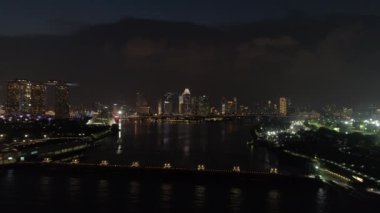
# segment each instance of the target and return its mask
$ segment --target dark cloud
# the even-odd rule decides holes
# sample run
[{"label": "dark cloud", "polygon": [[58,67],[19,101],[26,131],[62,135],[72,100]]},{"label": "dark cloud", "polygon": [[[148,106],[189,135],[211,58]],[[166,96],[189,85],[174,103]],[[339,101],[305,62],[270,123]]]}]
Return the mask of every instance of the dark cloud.
[{"label": "dark cloud", "polygon": [[376,80],[380,78],[378,70],[380,63],[379,21],[378,17],[343,17],[302,21],[295,19],[291,22],[287,19],[270,22],[249,24],[228,30],[222,30],[181,23],[132,20],[107,25],[95,26],[78,33],[68,36],[11,37],[0,39],[0,79],[22,78],[41,79],[62,79],[79,83],[80,87],[74,89],[74,102],[88,102],[99,100],[110,102],[124,100],[132,102],[136,91],[143,91],[152,102],[168,91],[178,92],[187,87],[195,94],[209,94],[215,104],[223,96],[237,96],[242,103],[250,104],[255,101],[273,99],[281,95],[292,97],[295,103],[318,105],[331,102],[343,104],[378,102],[377,92],[380,88]]}]

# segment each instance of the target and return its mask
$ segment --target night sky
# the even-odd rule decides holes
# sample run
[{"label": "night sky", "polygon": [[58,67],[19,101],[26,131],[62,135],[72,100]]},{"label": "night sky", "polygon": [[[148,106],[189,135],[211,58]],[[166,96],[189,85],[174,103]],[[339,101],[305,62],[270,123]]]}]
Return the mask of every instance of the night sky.
[{"label": "night sky", "polygon": [[306,1],[294,0],[218,0],[130,0],[27,0],[0,0],[0,34],[49,33],[60,33],[89,24],[102,23],[115,21],[125,17],[130,17],[154,19],[177,21],[185,21],[206,24],[217,24],[233,22],[244,22],[261,20],[271,18],[284,16],[293,11],[301,11],[310,14],[343,13],[356,14],[376,15],[380,14],[380,3],[376,0],[308,0]]},{"label": "night sky", "polygon": [[[275,1],[221,0],[217,1],[205,0],[177,1],[171,0],[61,0],[0,0],[0,84],[4,85],[6,79],[19,78],[29,78],[35,80],[60,79],[79,83],[79,87],[73,90],[73,103],[90,103],[94,101],[116,102],[133,100],[133,94],[138,90],[146,94],[152,102],[166,91],[180,92],[187,86],[196,94],[209,94],[216,103],[221,96],[236,96],[247,105],[260,100],[275,99],[281,95],[290,96],[296,103],[313,106],[334,102],[353,105],[373,103],[380,103],[380,83],[380,47],[380,2],[376,0],[359,1],[355,0],[338,1],[318,0],[301,1],[291,0]],[[3,88],[0,103],[5,103]],[[142,22],[138,19],[157,20]]]}]

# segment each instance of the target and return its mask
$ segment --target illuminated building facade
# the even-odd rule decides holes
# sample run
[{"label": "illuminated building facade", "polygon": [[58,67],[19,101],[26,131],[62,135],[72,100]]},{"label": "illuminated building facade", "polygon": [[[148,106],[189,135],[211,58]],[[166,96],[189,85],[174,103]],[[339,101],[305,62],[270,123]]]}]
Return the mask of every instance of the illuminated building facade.
[{"label": "illuminated building facade", "polygon": [[137,92],[136,95],[136,109],[135,109],[137,114],[140,115],[149,115],[150,113],[150,108],[146,99],[141,93]]},{"label": "illuminated building facade", "polygon": [[222,104],[221,111],[222,115],[237,115],[238,111],[238,109],[237,98],[235,97],[231,100],[227,100],[227,99],[223,97],[222,100]]},{"label": "illuminated building facade", "polygon": [[7,95],[6,110],[7,114],[12,115],[28,114],[31,113],[31,108],[32,84],[30,81],[26,80],[12,80],[7,82]]},{"label": "illuminated building facade", "polygon": [[288,106],[287,103],[287,99],[284,97],[280,97],[279,102],[279,114],[283,116],[286,116],[288,112],[287,111]]},{"label": "illuminated building facade", "polygon": [[157,109],[157,113],[158,115],[162,115],[163,113],[162,104],[162,100],[159,100],[158,102]]},{"label": "illuminated building facade", "polygon": [[191,95],[190,91],[187,87],[182,94],[179,99],[179,113],[182,114],[186,114],[188,115],[192,113],[191,105],[192,107]]},{"label": "illuminated building facade", "polygon": [[47,87],[44,83],[40,83],[34,82],[31,86],[31,114],[36,115],[41,115],[45,114],[46,110],[47,91]]},{"label": "illuminated building facade", "polygon": [[205,95],[198,97],[198,109],[197,114],[202,116],[206,116],[210,114],[210,110],[209,97]]},{"label": "illuminated building facade", "polygon": [[169,92],[165,94],[163,100],[163,114],[166,115],[172,115],[174,113],[175,105],[175,97],[174,93]]}]

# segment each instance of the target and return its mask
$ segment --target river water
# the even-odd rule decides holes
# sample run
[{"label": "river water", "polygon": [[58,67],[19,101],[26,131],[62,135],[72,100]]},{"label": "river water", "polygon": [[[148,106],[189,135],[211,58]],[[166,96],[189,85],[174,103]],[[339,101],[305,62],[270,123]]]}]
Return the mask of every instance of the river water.
[{"label": "river water", "polygon": [[242,170],[269,171],[271,167],[275,167],[280,166],[277,156],[266,149],[258,147],[248,146],[247,143],[251,138],[249,130],[252,126],[252,122],[233,121],[229,122],[201,123],[190,124],[184,123],[162,123],[140,122],[133,123],[123,122],[121,126],[121,131],[118,137],[111,137],[104,140],[101,147],[87,151],[84,162],[98,163],[102,160],[107,160],[112,164],[129,164],[134,161],[139,161],[141,165],[150,166],[159,166],[165,163],[171,163],[173,167],[190,168],[196,168],[198,164],[204,164],[206,168],[219,169],[230,169],[234,166],[240,166]]},{"label": "river water", "polygon": [[[0,170],[0,206],[1,212],[28,212],[32,211],[41,212],[266,212],[270,213],[283,212],[308,212],[312,213],[327,212],[371,212],[365,205],[342,191],[326,186],[319,187],[290,185],[281,186],[263,183],[239,184],[223,183],[219,182],[202,184],[189,181],[166,181],[150,177],[144,177],[140,181],[123,176],[112,175],[104,176],[92,174],[65,174],[32,172],[15,169]],[[279,168],[279,172],[290,173],[304,173],[302,166],[294,167],[271,151],[263,148],[249,146],[245,143],[251,139],[249,131],[252,124],[239,121],[203,123],[192,124],[178,123],[122,122],[120,135],[104,139],[98,147],[88,150],[81,162],[97,163],[103,160],[108,160],[112,164],[123,164],[127,165],[134,161],[139,161],[141,165],[152,166],[159,166],[166,162],[170,162],[175,167],[195,168],[199,164],[204,164],[206,168],[219,169],[230,169],[235,165],[239,165],[242,170],[267,171],[273,167]]]}]

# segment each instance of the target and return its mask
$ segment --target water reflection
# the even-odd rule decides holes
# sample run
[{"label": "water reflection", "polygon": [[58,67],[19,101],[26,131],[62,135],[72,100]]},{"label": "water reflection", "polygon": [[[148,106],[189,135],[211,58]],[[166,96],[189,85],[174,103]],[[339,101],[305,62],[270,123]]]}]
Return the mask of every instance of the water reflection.
[{"label": "water reflection", "polygon": [[51,195],[51,190],[52,178],[48,176],[42,176],[40,179],[39,184],[39,188],[41,192],[41,199],[44,200],[48,200]]},{"label": "water reflection", "polygon": [[172,197],[172,185],[170,184],[162,184],[161,187],[161,194],[160,199],[161,197],[160,207],[165,210],[171,209],[170,208],[171,204],[170,204]]},{"label": "water reflection", "polygon": [[116,153],[117,154],[119,155],[122,154],[122,145],[118,145],[118,147]]},{"label": "water reflection", "polygon": [[317,193],[316,200],[316,209],[318,213],[328,212],[326,210],[326,206],[327,194],[326,190],[322,188],[319,188]]},{"label": "water reflection", "polygon": [[79,192],[80,190],[80,179],[78,178],[70,177],[68,181],[69,183],[68,192],[69,190],[69,196],[72,200],[76,200]]},{"label": "water reflection", "polygon": [[231,121],[222,123],[193,123],[189,124],[181,123],[172,123],[164,122],[160,123],[142,122],[132,122],[125,120],[120,122],[121,133],[115,138],[107,138],[100,148],[88,150],[84,162],[97,163],[103,160],[108,160],[111,164],[115,163],[124,165],[129,164],[134,161],[139,161],[148,166],[156,166],[161,165],[165,162],[169,162],[178,167],[195,168],[199,164],[205,164],[208,169],[229,169],[234,165],[238,165],[242,168],[250,170],[258,170],[263,171],[263,166],[269,172],[271,162],[277,159],[271,160],[270,154],[263,148],[254,148],[247,146],[246,142],[251,140],[250,129],[253,126],[249,123],[243,123],[235,121]]},{"label": "water reflection", "polygon": [[280,190],[271,190],[268,192],[267,201],[267,207],[268,211],[267,212],[277,213],[280,212],[280,207],[281,195],[279,191]]},{"label": "water reflection", "polygon": [[129,187],[129,191],[128,202],[134,205],[137,205],[138,201],[139,203],[140,195],[140,183],[136,181],[132,181],[131,183],[130,181]]},{"label": "water reflection", "polygon": [[0,170],[0,197],[1,209],[5,212],[27,212],[33,209],[44,210],[50,212],[184,212],[266,212],[270,213],[283,212],[308,212],[312,213],[327,212],[376,212],[344,193],[337,193],[327,187],[316,190],[313,186],[304,185],[300,192],[291,185],[283,184],[279,188],[274,185],[268,187],[267,183],[253,181],[247,185],[235,186],[223,183],[218,184],[210,183],[205,183],[201,185],[195,184],[190,181],[173,181],[169,183],[155,178],[143,178],[136,180],[116,173],[105,178],[96,174],[80,176],[68,174],[64,175],[53,172],[49,174],[31,171],[16,171],[6,170]]},{"label": "water reflection", "polygon": [[195,193],[194,191],[195,197],[194,201],[195,207],[200,208],[202,208],[204,206],[206,198],[205,192],[206,190],[205,186],[199,185],[198,184],[195,188]]},{"label": "water reflection", "polygon": [[234,187],[230,189],[230,207],[233,213],[234,212],[240,212],[240,210],[242,202],[242,190],[240,188],[236,188]]},{"label": "water reflection", "polygon": [[109,197],[109,185],[107,180],[102,179],[98,181],[97,186],[97,192],[96,192],[98,199],[99,202],[106,202]]}]

